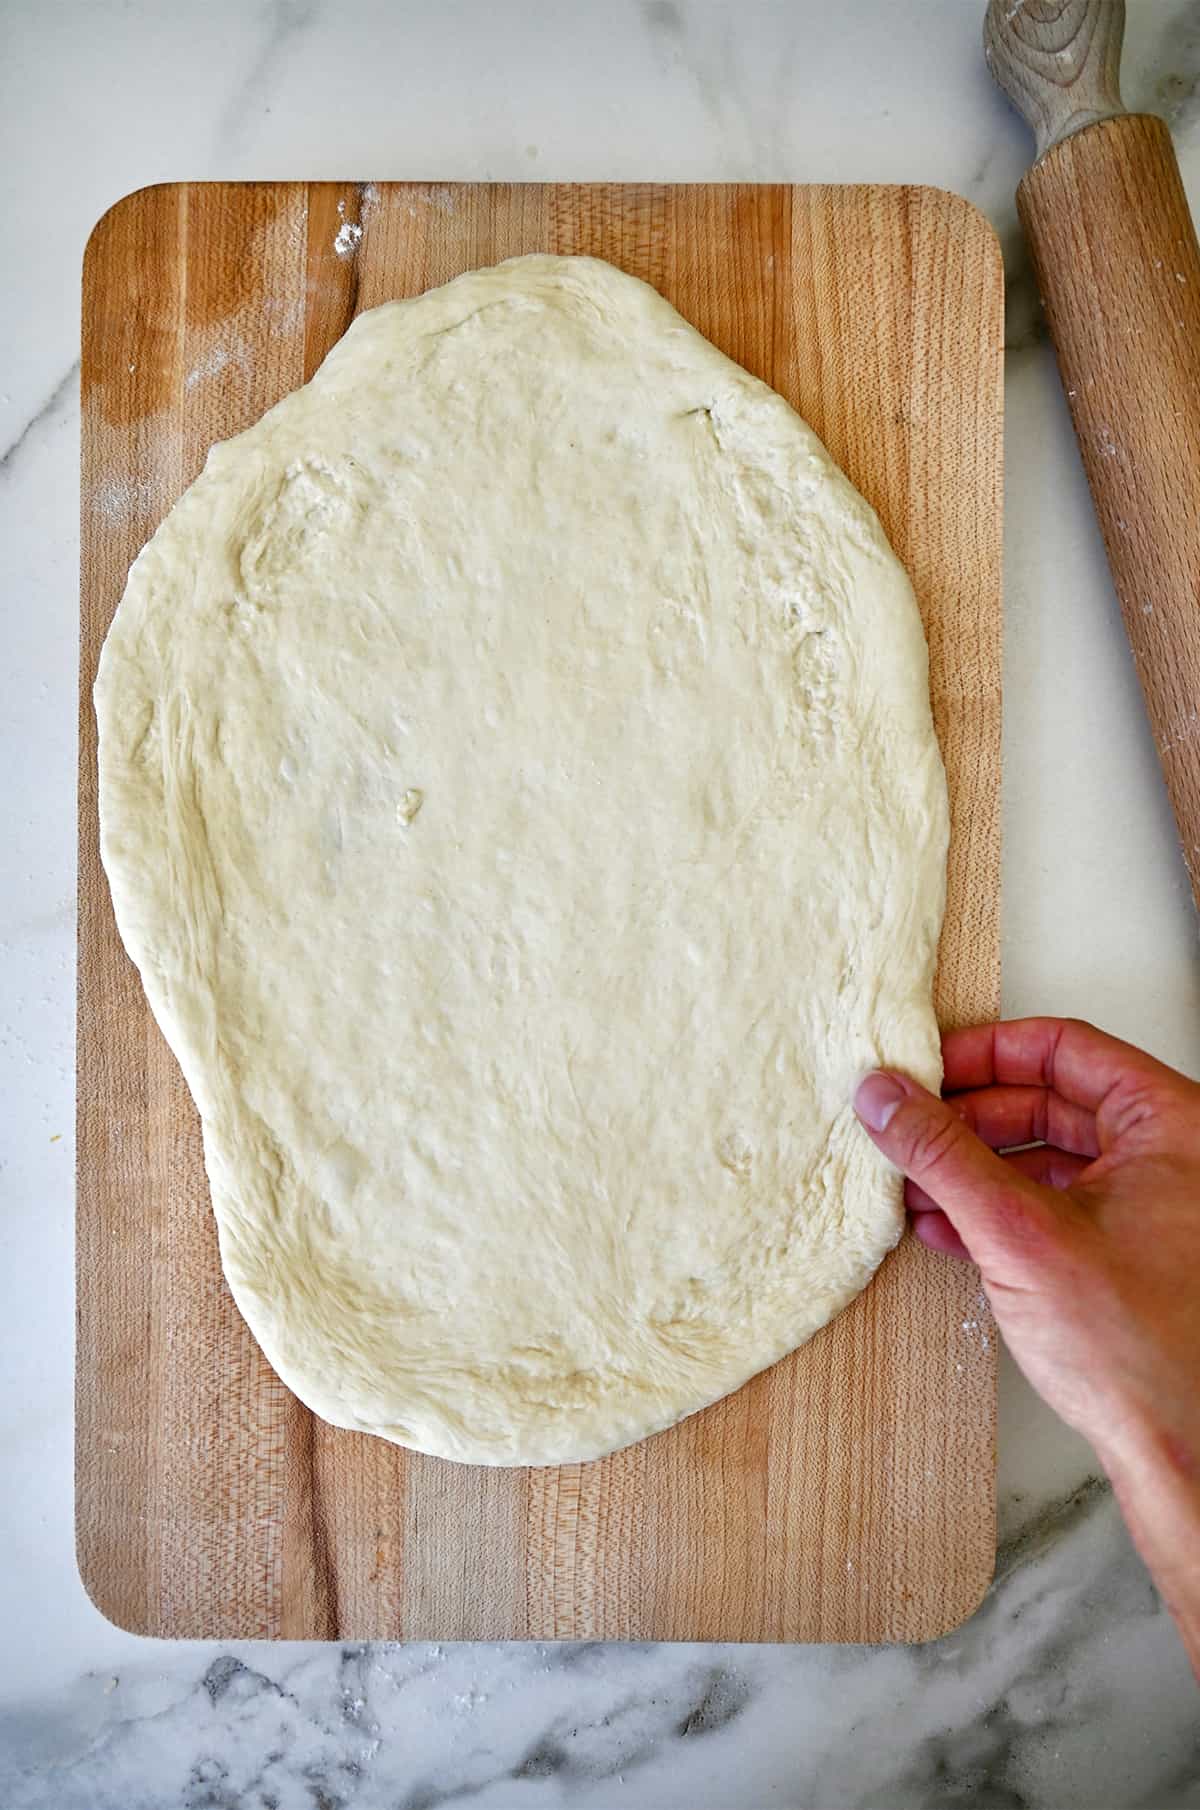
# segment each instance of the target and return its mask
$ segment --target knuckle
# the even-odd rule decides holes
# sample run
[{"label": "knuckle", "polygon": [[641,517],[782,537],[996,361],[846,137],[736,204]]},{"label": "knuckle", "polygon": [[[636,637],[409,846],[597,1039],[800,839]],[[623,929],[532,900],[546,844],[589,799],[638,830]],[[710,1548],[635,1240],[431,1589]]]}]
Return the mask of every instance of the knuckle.
[{"label": "knuckle", "polygon": [[1153,1136],[1155,1129],[1171,1105],[1157,1077],[1140,1074],[1131,1074],[1116,1085],[1100,1107],[1100,1114],[1107,1133],[1116,1141],[1135,1139],[1140,1143]]},{"label": "knuckle", "polygon": [[907,1168],[918,1177],[933,1176],[972,1133],[963,1119],[952,1113],[944,1118],[923,1121],[914,1127],[909,1143]]}]

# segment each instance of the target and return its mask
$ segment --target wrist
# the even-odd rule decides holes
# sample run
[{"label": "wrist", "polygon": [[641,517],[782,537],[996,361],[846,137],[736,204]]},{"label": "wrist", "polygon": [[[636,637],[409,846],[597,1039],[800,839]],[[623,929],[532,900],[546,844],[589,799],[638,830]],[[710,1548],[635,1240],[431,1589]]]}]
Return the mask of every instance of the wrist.
[{"label": "wrist", "polygon": [[1194,1668],[1200,1676],[1200,1455],[1190,1442],[1147,1422],[1126,1424],[1095,1446],[1132,1538],[1177,1626]]},{"label": "wrist", "polygon": [[1133,1409],[1111,1417],[1102,1431],[1087,1434],[1103,1467],[1119,1494],[1166,1493],[1169,1498],[1194,1496],[1200,1501],[1200,1420],[1183,1430],[1159,1417]]}]

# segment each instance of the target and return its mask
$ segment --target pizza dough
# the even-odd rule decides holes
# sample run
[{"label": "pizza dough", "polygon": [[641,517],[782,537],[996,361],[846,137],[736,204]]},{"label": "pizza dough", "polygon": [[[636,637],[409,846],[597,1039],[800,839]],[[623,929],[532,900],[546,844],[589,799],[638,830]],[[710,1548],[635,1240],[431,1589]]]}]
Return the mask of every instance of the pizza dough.
[{"label": "pizza dough", "polygon": [[280,1377],[324,1419],[452,1459],[507,1464],[589,1459],[670,1424],[734,1388],[816,1332],[862,1288],[902,1227],[899,1181],[854,1121],[849,1100],[860,1073],[882,1059],[937,1084],[938,1044],[929,991],[943,901],[948,814],[915,599],[874,515],[784,400],[727,360],[644,284],[594,260],[533,255],[359,317],[310,383],[210,457],[133,567],[97,675],[102,849],[121,933],[197,1103],[225,1273],[240,1309]]}]

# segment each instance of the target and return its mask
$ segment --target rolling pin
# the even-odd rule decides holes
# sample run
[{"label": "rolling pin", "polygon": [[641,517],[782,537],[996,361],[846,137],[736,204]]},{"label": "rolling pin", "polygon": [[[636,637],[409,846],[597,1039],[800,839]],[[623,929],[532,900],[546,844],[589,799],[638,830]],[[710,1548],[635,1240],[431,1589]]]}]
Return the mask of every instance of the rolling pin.
[{"label": "rolling pin", "polygon": [[1194,897],[1200,907],[1200,253],[1167,126],[1156,117],[1125,112],[1118,87],[1125,0],[990,0],[984,27],[985,56],[992,74],[1035,132],[1038,156],[1017,190],[1017,203],[1183,849]]}]

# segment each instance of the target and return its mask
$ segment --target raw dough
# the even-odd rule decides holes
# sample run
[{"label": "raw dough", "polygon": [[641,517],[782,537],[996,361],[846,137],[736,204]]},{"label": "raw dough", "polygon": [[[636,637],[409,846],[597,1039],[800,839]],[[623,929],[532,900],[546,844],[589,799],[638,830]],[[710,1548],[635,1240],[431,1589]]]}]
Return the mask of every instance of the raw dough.
[{"label": "raw dough", "polygon": [[947,797],[928,704],[926,649],[910,586],[875,517],[785,401],[716,351],[649,288],[601,261],[533,255],[359,317],[311,383],[221,446],[134,564],[96,679],[102,847],[121,933],[198,1105],[225,1272],[240,1309],[281,1378],[326,1420],[454,1459],[506,1464],[588,1459],[662,1428],[720,1396],[809,1337],[861,1290],[902,1227],[898,1180],[855,1123],[848,1103],[857,1075],[881,1057],[936,1084],[939,1051],[929,992],[943,900]]}]

